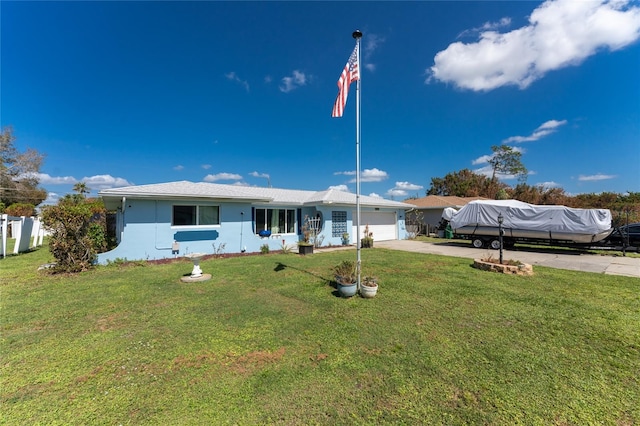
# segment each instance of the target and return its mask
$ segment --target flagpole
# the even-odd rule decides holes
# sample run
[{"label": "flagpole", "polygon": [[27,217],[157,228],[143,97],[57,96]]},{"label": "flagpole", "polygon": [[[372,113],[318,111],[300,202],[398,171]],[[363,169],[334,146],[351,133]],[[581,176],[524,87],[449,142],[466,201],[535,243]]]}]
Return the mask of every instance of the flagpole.
[{"label": "flagpole", "polygon": [[361,167],[360,160],[360,145],[361,141],[360,124],[360,111],[361,85],[362,71],[360,61],[360,43],[362,35],[361,31],[357,30],[352,33],[353,38],[356,39],[357,51],[357,60],[359,76],[356,88],[356,207],[357,233],[356,237],[357,241],[357,260],[356,264],[357,276],[357,291],[360,291],[361,285],[361,242],[362,240],[360,236],[361,224],[361,215],[360,198],[361,192],[360,171]]}]

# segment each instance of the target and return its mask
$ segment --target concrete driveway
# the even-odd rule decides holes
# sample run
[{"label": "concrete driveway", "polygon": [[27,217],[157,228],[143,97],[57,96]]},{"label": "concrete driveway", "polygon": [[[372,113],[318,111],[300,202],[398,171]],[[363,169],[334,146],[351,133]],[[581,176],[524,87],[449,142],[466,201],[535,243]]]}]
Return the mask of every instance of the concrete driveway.
[{"label": "concrete driveway", "polygon": [[[545,247],[541,247],[539,251],[523,248],[512,250],[503,250],[503,258],[518,260],[528,264],[544,266],[554,268],[615,275],[620,275],[640,278],[640,258],[584,254],[576,252],[570,254],[556,253]],[[422,253],[427,253],[466,258],[471,259],[485,257],[490,254],[495,258],[499,258],[499,250],[477,249],[468,244],[459,242],[443,242],[434,243],[409,240],[395,240],[393,241],[376,241],[373,246],[384,248]]]}]

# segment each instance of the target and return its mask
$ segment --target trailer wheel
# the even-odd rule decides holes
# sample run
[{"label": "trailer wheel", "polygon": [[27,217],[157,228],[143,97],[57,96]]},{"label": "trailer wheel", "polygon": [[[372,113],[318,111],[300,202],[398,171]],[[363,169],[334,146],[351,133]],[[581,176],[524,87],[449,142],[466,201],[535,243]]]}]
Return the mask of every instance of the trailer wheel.
[{"label": "trailer wheel", "polygon": [[474,238],[472,241],[472,243],[473,247],[478,248],[483,248],[485,244],[484,240],[483,240],[480,238]]},{"label": "trailer wheel", "polygon": [[499,250],[500,248],[500,243],[499,239],[492,239],[489,244],[489,247],[492,249]]}]

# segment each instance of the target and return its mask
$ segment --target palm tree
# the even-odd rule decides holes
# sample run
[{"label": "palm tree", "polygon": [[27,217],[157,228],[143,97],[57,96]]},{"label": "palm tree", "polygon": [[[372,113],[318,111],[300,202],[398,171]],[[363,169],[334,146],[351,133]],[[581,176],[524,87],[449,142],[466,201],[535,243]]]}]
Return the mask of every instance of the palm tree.
[{"label": "palm tree", "polygon": [[74,185],[73,190],[77,193],[83,196],[86,194],[90,193],[91,189],[87,186],[85,182],[79,182]]}]

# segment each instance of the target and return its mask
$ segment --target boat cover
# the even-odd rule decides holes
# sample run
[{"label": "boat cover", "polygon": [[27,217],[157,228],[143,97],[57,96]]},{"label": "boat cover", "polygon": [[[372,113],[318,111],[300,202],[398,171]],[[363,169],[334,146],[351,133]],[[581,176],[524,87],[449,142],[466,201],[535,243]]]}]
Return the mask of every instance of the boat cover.
[{"label": "boat cover", "polygon": [[470,202],[454,214],[449,221],[453,230],[466,226],[485,226],[498,227],[498,216],[501,212],[503,219],[503,228],[534,230],[538,231],[589,234],[596,234],[612,229],[612,218],[609,209],[580,209],[561,206],[533,205],[515,200],[479,200]]}]

